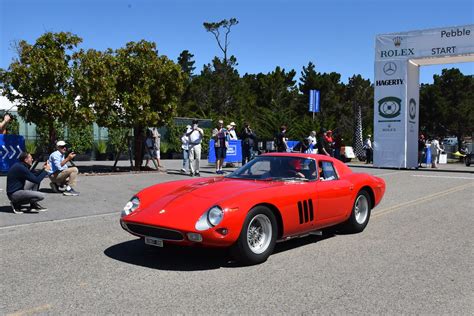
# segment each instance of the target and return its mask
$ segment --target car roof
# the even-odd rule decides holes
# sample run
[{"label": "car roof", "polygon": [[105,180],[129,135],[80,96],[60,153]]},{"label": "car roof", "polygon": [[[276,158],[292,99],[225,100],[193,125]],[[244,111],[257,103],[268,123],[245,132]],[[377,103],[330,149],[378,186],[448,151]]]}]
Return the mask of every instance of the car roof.
[{"label": "car roof", "polygon": [[296,153],[276,152],[266,153],[259,156],[274,157],[282,157],[305,158],[309,158],[314,159],[317,161],[323,160],[324,161],[328,161],[332,162],[336,169],[339,175],[340,176],[352,173],[352,171],[346,164],[335,158],[325,155],[318,154],[302,153]]}]

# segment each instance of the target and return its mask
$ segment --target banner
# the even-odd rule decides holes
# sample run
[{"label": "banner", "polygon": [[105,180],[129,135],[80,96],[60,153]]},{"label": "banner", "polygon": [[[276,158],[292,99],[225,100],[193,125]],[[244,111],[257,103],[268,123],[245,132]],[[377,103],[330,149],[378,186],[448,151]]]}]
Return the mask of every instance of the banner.
[{"label": "banner", "polygon": [[23,136],[17,135],[4,135],[0,134],[0,172],[7,172],[13,164],[17,162],[19,156],[25,149],[25,141]]}]

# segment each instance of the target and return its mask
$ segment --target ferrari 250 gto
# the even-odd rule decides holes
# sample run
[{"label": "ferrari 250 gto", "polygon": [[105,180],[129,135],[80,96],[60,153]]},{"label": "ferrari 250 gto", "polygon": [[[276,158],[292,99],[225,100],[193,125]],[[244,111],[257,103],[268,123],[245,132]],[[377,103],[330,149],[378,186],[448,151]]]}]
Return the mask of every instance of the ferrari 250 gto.
[{"label": "ferrari 250 gto", "polygon": [[368,223],[372,208],[379,204],[385,192],[385,183],[383,179],[365,173],[354,173],[343,163],[328,156],[298,153],[272,153],[261,155],[228,175],[205,178],[196,178],[153,185],[144,189],[131,198],[122,211],[120,223],[126,231],[143,239],[146,244],[161,247],[167,244],[214,247],[229,247],[236,260],[245,264],[255,264],[265,261],[273,251],[277,241],[281,241],[319,231],[337,225],[338,230],[355,233],[363,231]]}]

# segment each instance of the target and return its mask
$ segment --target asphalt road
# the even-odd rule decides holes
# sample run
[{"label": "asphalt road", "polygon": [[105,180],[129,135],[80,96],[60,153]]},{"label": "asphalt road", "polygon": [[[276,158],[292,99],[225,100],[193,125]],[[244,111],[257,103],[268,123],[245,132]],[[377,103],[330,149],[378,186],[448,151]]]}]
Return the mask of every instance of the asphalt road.
[{"label": "asphalt road", "polygon": [[[134,192],[154,183],[184,178],[176,172],[177,162],[165,162],[170,174],[146,173],[80,177],[78,188],[80,197],[67,197],[51,193],[43,203],[50,211],[38,214],[12,214],[4,194],[0,194],[0,294],[0,314],[28,315],[37,314],[328,314],[439,314],[474,315],[474,247],[474,175],[471,169],[451,167],[448,171],[432,170],[410,171],[367,168],[360,165],[354,166],[353,171],[376,174],[385,179],[387,190],[384,200],[373,212],[369,225],[363,233],[353,235],[311,236],[278,244],[275,253],[263,264],[244,268],[229,260],[225,251],[199,249],[157,248],[146,247],[134,237],[123,231],[119,224],[119,212]],[[201,171],[204,176],[212,176],[212,166]],[[5,189],[5,178],[1,177],[0,187]],[[48,184],[45,180],[43,191],[48,192]]]}]

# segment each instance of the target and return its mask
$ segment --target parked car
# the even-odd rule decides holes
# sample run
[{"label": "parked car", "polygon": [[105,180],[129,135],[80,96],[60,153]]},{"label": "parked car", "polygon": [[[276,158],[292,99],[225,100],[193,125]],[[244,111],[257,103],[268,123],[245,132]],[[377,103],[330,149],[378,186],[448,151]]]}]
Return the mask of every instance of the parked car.
[{"label": "parked car", "polygon": [[383,179],[368,174],[354,173],[343,162],[324,155],[297,153],[273,153],[261,155],[225,177],[196,178],[159,184],[147,188],[137,193],[126,205],[121,214],[120,224],[126,231],[143,239],[146,244],[161,247],[171,244],[187,246],[229,247],[235,258],[243,264],[254,264],[264,262],[273,251],[276,242],[295,237],[300,237],[312,232],[336,225],[343,231],[355,233],[362,232],[368,223],[372,209],[380,203],[385,191],[385,183]]}]

